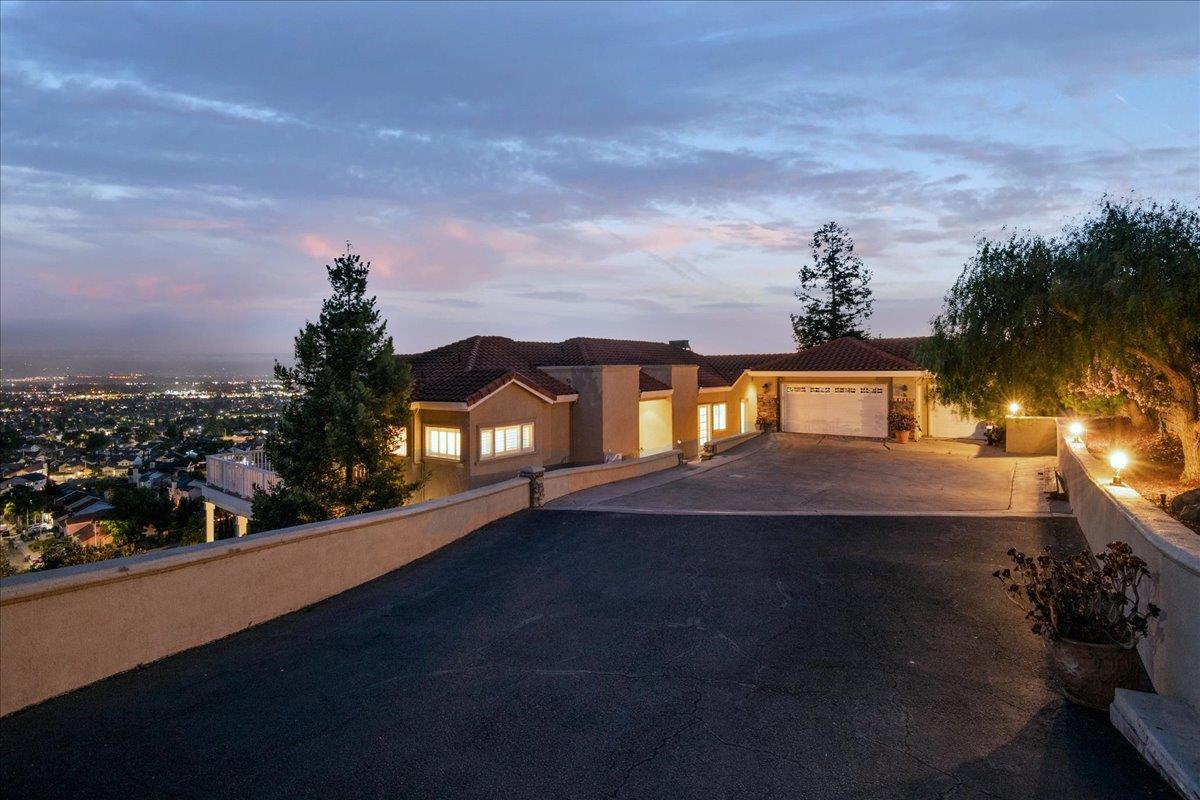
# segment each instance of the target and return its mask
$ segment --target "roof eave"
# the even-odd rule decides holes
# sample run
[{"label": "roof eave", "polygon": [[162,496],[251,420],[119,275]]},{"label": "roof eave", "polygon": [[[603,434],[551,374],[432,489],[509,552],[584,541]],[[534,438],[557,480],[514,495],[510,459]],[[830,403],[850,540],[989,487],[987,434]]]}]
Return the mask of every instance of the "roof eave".
[{"label": "roof eave", "polygon": [[918,377],[928,374],[924,369],[915,368],[910,370],[844,370],[778,370],[772,369],[750,370],[749,374],[753,377],[771,377],[776,376],[799,377]]}]

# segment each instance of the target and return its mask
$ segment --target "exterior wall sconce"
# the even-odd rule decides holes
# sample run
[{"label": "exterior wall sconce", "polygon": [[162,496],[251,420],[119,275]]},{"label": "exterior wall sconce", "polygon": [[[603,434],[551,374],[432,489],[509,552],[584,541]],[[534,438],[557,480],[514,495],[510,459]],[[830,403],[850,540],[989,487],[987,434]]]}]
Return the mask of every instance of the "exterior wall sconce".
[{"label": "exterior wall sconce", "polygon": [[1114,470],[1114,476],[1112,481],[1112,485],[1117,486],[1124,486],[1121,476],[1121,472],[1128,466],[1128,456],[1122,451],[1115,451],[1110,454],[1109,461],[1110,465]]}]

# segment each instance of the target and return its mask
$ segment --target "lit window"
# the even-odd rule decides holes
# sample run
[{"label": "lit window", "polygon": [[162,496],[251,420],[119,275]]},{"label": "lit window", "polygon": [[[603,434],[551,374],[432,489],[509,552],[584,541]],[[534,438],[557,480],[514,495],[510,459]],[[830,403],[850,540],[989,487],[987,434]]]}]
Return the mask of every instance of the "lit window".
[{"label": "lit window", "polygon": [[400,428],[393,439],[392,444],[392,450],[393,454],[402,457],[408,456],[408,432],[407,428]]},{"label": "lit window", "polygon": [[486,459],[509,455],[516,453],[529,452],[534,451],[534,428],[533,423],[527,423],[489,428],[480,428],[480,459]]},{"label": "lit window", "polygon": [[726,403],[713,404],[713,430],[722,430],[726,428]]},{"label": "lit window", "polygon": [[460,456],[461,436],[459,429],[455,428],[425,427],[426,436],[425,445],[426,455],[437,458],[458,459]]}]

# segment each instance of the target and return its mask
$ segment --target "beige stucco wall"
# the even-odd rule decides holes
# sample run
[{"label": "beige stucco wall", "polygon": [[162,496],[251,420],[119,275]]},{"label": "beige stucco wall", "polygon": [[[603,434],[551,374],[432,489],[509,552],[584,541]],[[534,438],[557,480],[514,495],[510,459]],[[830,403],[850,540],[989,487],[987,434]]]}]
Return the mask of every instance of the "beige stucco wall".
[{"label": "beige stucco wall", "polygon": [[639,396],[638,366],[599,366],[543,367],[542,370],[570,384],[579,395],[570,412],[570,461],[583,464],[600,462],[609,457],[635,458],[638,452]]},{"label": "beige stucco wall", "polygon": [[1111,486],[1112,469],[1089,453],[1083,445],[1068,442],[1065,427],[1060,420],[1055,438],[1058,450],[1058,470],[1066,482],[1071,509],[1092,550],[1099,552],[1111,541],[1124,541],[1147,563],[1151,578],[1143,585],[1142,598],[1160,607],[1160,617],[1151,621],[1150,633],[1137,647],[1157,693],[1180,700],[1200,712],[1200,623],[1200,537],[1127,486]]},{"label": "beige stucco wall", "polygon": [[639,455],[646,455],[673,448],[673,434],[670,397],[652,399],[642,399],[639,404]]},{"label": "beige stucco wall", "polygon": [[698,365],[651,365],[642,367],[647,374],[672,387],[672,415],[673,437],[677,448],[681,449],[686,459],[694,458],[699,454],[697,408],[697,400],[698,386],[697,381]]},{"label": "beige stucco wall", "polygon": [[[484,525],[528,507],[530,496],[528,480],[512,479],[487,487],[414,505],[249,536],[0,580],[0,716],[112,675],[209,642],[333,596],[414,561]],[[673,451],[644,458],[547,472],[544,480],[546,501],[564,494],[677,466],[679,456]]]},{"label": "beige stucco wall", "polygon": [[556,470],[546,471],[544,478],[544,502],[548,502],[568,494],[601,485],[633,478],[679,466],[680,453],[674,450],[635,459]]},{"label": "beige stucco wall", "polygon": [[[570,460],[570,402],[549,403],[514,382],[497,391],[469,411],[422,408],[413,411],[413,426],[409,434],[410,453],[409,474],[413,476],[426,475],[426,482],[414,500],[421,501],[442,497],[512,478],[524,468],[556,465]],[[535,451],[481,462],[478,456],[479,430],[484,427],[533,422],[535,433]],[[424,426],[456,427],[462,436],[460,457],[457,461],[425,456]]]},{"label": "beige stucco wall", "polygon": [[1006,430],[1005,452],[1015,454],[1029,454],[1052,455],[1057,452],[1056,438],[1056,419],[1052,417],[1010,416],[1005,418]]},{"label": "beige stucco wall", "polygon": [[619,456],[626,459],[637,458],[639,449],[639,436],[638,429],[640,396],[639,379],[640,368],[636,366],[603,366],[604,394],[603,449],[605,456]]},{"label": "beige stucco wall", "polygon": [[414,478],[424,476],[425,482],[414,500],[421,501],[444,497],[470,489],[470,473],[464,454],[457,460],[438,458],[427,458],[424,453],[425,439],[424,428],[429,426],[458,428],[462,437],[462,447],[465,452],[468,445],[469,416],[467,411],[434,410],[425,408],[414,411],[412,426],[409,433],[409,447],[410,455],[408,472]]},{"label": "beige stucco wall", "polygon": [[[464,459],[468,466],[472,488],[512,477],[525,468],[560,464],[569,460],[569,403],[548,403],[517,384],[509,384],[473,408],[469,413],[470,443],[464,441]],[[534,451],[495,459],[479,460],[480,428],[527,422],[534,423]]]},{"label": "beige stucco wall", "polygon": [[529,506],[528,481],[517,478],[494,486],[422,504],[221,541],[41,573],[29,573],[0,581],[0,714],[5,714],[117,673],[214,640],[306,606],[373,579],[425,555],[483,525]]}]

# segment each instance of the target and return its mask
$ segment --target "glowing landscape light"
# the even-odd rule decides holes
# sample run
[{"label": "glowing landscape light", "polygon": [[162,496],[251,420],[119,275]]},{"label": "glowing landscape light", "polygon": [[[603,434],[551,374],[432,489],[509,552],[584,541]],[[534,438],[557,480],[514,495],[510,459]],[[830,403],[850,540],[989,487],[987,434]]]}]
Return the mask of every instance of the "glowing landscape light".
[{"label": "glowing landscape light", "polygon": [[1114,471],[1114,476],[1111,484],[1118,486],[1124,485],[1121,476],[1121,472],[1128,466],[1128,457],[1126,453],[1118,450],[1111,453],[1109,457],[1109,462]]},{"label": "glowing landscape light", "polygon": [[1009,403],[1008,408],[1010,415],[1015,415],[1019,413],[1021,409],[1020,403],[1014,401]]},{"label": "glowing landscape light", "polygon": [[1074,442],[1081,442],[1084,431],[1084,426],[1082,422],[1078,421],[1073,421],[1068,425],[1068,430]]}]

